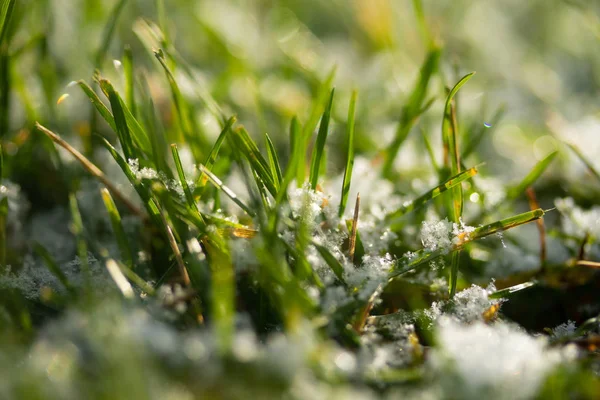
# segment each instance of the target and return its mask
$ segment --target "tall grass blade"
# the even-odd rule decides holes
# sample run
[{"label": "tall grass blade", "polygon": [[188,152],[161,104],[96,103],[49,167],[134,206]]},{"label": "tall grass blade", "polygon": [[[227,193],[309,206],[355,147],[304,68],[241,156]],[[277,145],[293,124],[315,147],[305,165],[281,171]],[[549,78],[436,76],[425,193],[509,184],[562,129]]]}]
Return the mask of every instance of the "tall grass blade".
[{"label": "tall grass blade", "polygon": [[311,187],[314,191],[317,186],[321,166],[321,162],[325,149],[325,145],[329,130],[329,124],[331,116],[331,112],[335,90],[336,89],[332,89],[328,103],[322,117],[313,153],[310,174],[310,181]]},{"label": "tall grass blade", "polygon": [[409,97],[408,101],[403,108],[398,127],[394,139],[386,153],[386,159],[383,168],[383,172],[384,176],[388,176],[392,170],[394,161],[401,146],[408,136],[414,124],[417,120],[423,108],[423,104],[426,95],[430,80],[437,70],[441,53],[440,49],[434,48],[428,54],[421,68],[419,78]]},{"label": "tall grass blade", "polygon": [[557,155],[559,151],[554,151],[548,155],[543,159],[537,163],[534,167],[522,181],[518,184],[507,191],[507,197],[511,199],[515,198],[520,195],[524,193],[528,187],[532,186],[542,174],[548,167]]},{"label": "tall grass blade", "polygon": [[271,172],[271,175],[276,178],[275,181],[278,191],[280,185],[282,181],[282,174],[280,165],[276,150],[273,143],[271,139],[267,133],[265,133],[265,137],[267,152],[268,159]]},{"label": "tall grass blade", "polygon": [[230,188],[223,184],[223,182],[209,170],[204,166],[200,164],[199,168],[203,175],[204,174],[213,185],[225,193],[229,198],[249,215],[254,216],[255,214],[250,207],[244,204],[234,192]]},{"label": "tall grass blade", "polygon": [[[222,145],[226,138],[230,133],[233,125],[236,121],[236,117],[232,115],[227,121],[225,125],[220,133],[207,158],[204,164],[205,169],[211,171],[214,165]],[[196,181],[196,185],[199,190],[203,188],[207,182],[208,178],[204,173],[201,173]]]},{"label": "tall grass blade", "polygon": [[111,223],[120,254],[124,262],[128,268],[134,268],[132,252],[128,243],[126,235],[122,223],[121,216],[109,192],[105,187],[101,191],[102,198],[109,215]]},{"label": "tall grass blade", "polygon": [[254,141],[250,137],[246,130],[242,127],[241,127],[233,131],[233,137],[238,148],[242,154],[247,160],[253,170],[272,196],[276,197],[277,193],[275,181],[268,163],[260,152]]},{"label": "tall grass blade", "polygon": [[[116,131],[119,135],[123,135],[123,140],[126,141],[126,145],[130,150],[134,158],[138,158],[137,152],[134,143],[141,151],[150,156],[152,147],[147,134],[143,128],[131,112],[113,86],[108,80],[100,78],[97,80],[102,90],[109,100],[111,105],[115,122]],[[130,158],[125,151],[125,145],[121,143],[127,158]]]},{"label": "tall grass blade", "polygon": [[351,183],[354,160],[354,142],[355,120],[355,112],[357,100],[357,92],[356,90],[352,92],[350,101],[347,122],[347,135],[348,145],[346,163],[343,180],[341,198],[338,213],[339,217],[342,217],[345,211]]}]

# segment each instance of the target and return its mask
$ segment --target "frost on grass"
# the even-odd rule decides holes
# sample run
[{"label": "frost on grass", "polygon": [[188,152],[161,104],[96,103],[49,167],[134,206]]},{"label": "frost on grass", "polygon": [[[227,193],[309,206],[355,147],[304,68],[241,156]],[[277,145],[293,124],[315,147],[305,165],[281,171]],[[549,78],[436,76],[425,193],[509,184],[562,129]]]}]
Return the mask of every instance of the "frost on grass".
[{"label": "frost on grass", "polygon": [[347,283],[358,289],[357,297],[361,300],[368,300],[371,295],[377,290],[377,288],[388,280],[388,274],[393,265],[393,260],[390,254],[387,254],[382,257],[378,256],[364,255],[361,266],[355,267],[351,264],[345,267],[344,277]]},{"label": "frost on grass", "polygon": [[423,221],[421,232],[421,240],[424,248],[430,251],[435,251],[439,250],[447,252],[454,246],[462,243],[475,228],[464,224],[461,219],[459,224],[450,222],[446,219],[442,220],[436,221]]},{"label": "frost on grass", "polygon": [[577,351],[570,348],[559,350],[547,348],[547,341],[543,338],[535,338],[512,326],[504,323],[489,325],[482,322],[475,322],[469,325],[465,325],[453,319],[443,318],[438,325],[438,336],[439,348],[433,350],[429,363],[439,374],[442,384],[446,390],[456,393],[456,398],[473,399],[485,398],[504,399],[528,399],[535,395],[550,372],[561,363],[574,359]]},{"label": "frost on grass", "polygon": [[[13,270],[9,265],[7,273],[0,276],[0,287],[19,290],[27,299],[35,300],[40,297],[42,290],[49,289],[58,293],[65,293],[66,289],[62,283],[51,273],[43,262],[37,260],[30,256],[26,256],[22,266],[17,270]],[[85,269],[84,265],[78,257],[68,262],[59,265],[70,284],[74,287],[82,288],[88,279],[93,289],[102,293],[111,290],[115,286],[105,267],[94,256],[89,255],[87,260],[88,270]]]},{"label": "frost on grass", "polygon": [[565,323],[560,324],[551,330],[551,339],[558,339],[570,336],[574,334],[577,328],[574,321],[569,320]]},{"label": "frost on grass", "polygon": [[[130,169],[138,181],[151,180],[157,180],[163,183],[167,189],[177,194],[179,198],[184,199],[185,195],[181,182],[176,179],[170,179],[162,172],[158,172],[152,168],[144,167],[140,168],[138,159],[129,159],[128,162]],[[189,188],[193,191],[195,187],[195,181],[189,178],[189,173],[186,177],[186,182]]]}]

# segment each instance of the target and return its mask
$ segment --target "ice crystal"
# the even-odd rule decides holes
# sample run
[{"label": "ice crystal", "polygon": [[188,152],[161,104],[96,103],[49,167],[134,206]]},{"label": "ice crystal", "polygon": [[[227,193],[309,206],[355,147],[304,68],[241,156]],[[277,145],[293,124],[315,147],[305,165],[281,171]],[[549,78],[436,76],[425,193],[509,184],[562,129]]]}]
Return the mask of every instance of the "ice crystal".
[{"label": "ice crystal", "polygon": [[441,372],[443,386],[455,393],[457,398],[472,399],[483,398],[506,399],[526,399],[534,396],[550,371],[560,363],[573,359],[576,353],[570,348],[563,351],[548,349],[544,338],[535,338],[512,326],[502,323],[491,326],[479,321],[466,326],[453,319],[443,318],[439,322],[438,337],[440,348],[434,350],[429,362],[433,367]]}]

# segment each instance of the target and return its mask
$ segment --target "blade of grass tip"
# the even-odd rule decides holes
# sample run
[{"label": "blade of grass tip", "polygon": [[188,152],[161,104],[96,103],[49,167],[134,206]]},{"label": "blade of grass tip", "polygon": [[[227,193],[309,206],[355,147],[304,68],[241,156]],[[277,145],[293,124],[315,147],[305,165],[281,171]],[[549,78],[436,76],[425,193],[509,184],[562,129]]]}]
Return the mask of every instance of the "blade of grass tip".
[{"label": "blade of grass tip", "polygon": [[276,150],[273,143],[271,139],[267,133],[265,133],[265,138],[267,150],[268,159],[271,172],[271,175],[276,178],[275,181],[276,185],[276,189],[280,190],[278,189],[282,181],[282,174],[280,165]]},{"label": "blade of grass tip", "polygon": [[90,100],[92,104],[111,128],[115,132],[117,132],[117,128],[112,114],[92,88],[83,80],[76,81],[76,83]]},{"label": "blade of grass tip", "polygon": [[47,135],[50,139],[68,151],[74,158],[78,160],[89,173],[96,178],[117,198],[134,214],[139,216],[144,217],[144,213],[136,206],[124,195],[120,192],[114,184],[107,178],[103,172],[77,150],[55,133],[46,128],[37,122],[36,123],[36,129]]},{"label": "blade of grass tip", "polygon": [[130,299],[134,298],[135,294],[131,285],[121,270],[121,269],[115,260],[109,258],[106,262],[106,267],[110,275],[114,282],[125,298]]},{"label": "blade of grass tip", "polygon": [[127,45],[124,50],[123,59],[123,67],[125,79],[125,97],[126,103],[131,112],[135,118],[137,114],[137,109],[135,97],[135,83],[134,74],[133,57],[133,53],[130,46]]},{"label": "blade of grass tip", "polygon": [[[541,217],[535,222],[538,228],[540,244],[540,267],[542,271],[545,269],[547,248],[546,247],[546,233],[544,221]],[[540,209],[540,206],[534,191],[532,187],[528,187],[526,191],[529,202],[530,210]]]},{"label": "blade of grass tip", "polygon": [[[98,82],[102,90],[108,98],[112,109],[116,127],[116,131],[123,148],[123,151],[127,159],[133,158],[137,158],[134,143],[145,153],[150,155],[152,147],[149,139],[145,131],[127,107],[125,103],[109,81],[99,77]],[[129,152],[124,151],[126,146]]]},{"label": "blade of grass tip", "polygon": [[565,143],[576,155],[585,165],[590,173],[600,182],[600,173],[594,166],[591,162],[580,150],[577,146],[571,143],[569,143],[565,142]]},{"label": "blade of grass tip", "polygon": [[390,278],[400,275],[443,255],[463,248],[465,244],[478,240],[493,234],[511,229],[516,227],[536,220],[544,216],[545,210],[538,209],[520,214],[477,228],[473,232],[466,234],[462,234],[456,238],[454,245],[449,249],[437,249],[433,251],[422,249],[408,255],[406,255],[399,259],[394,268],[390,273]]},{"label": "blade of grass tip", "polygon": [[257,215],[252,211],[252,209],[242,202],[234,192],[228,187],[224,185],[222,181],[204,166],[200,164],[198,167],[203,174],[205,174],[210,182],[224,193],[237,205],[249,215],[253,216]]},{"label": "blade of grass tip", "polygon": [[89,293],[88,289],[91,287],[91,273],[88,260],[88,247],[84,237],[84,228],[77,200],[75,194],[71,193],[69,195],[69,203],[72,221],[71,225],[71,229],[76,239],[77,247],[77,252],[81,265],[81,269],[85,277],[85,283],[86,293]]},{"label": "blade of grass tip", "polygon": [[[304,139],[304,148],[306,148],[319,121],[319,119],[322,115],[323,111],[326,107],[326,103],[328,98],[328,94],[330,94],[333,81],[336,75],[337,67],[334,66],[323,82],[320,85],[318,89],[308,118],[302,130],[302,136]],[[304,181],[302,179],[300,186]]]},{"label": "blade of grass tip", "polygon": [[352,262],[354,263],[355,258],[356,242],[358,226],[358,221],[360,206],[360,193],[358,193],[355,204],[354,215],[352,223],[352,228],[350,232],[349,243],[349,255]]},{"label": "blade of grass tip", "polygon": [[104,31],[102,35],[102,41],[100,46],[96,54],[95,61],[95,66],[98,70],[102,66],[111,43],[113,38],[116,25],[121,14],[128,0],[120,0],[114,7],[110,13],[107,25],[105,26]]},{"label": "blade of grass tip", "polygon": [[354,160],[354,144],[355,112],[358,95],[356,89],[352,93],[349,106],[347,122],[347,136],[348,144],[346,164],[343,180],[341,197],[338,214],[341,219],[345,211],[351,183]]},{"label": "blade of grass tip", "polygon": [[289,134],[291,143],[289,160],[282,184],[276,198],[276,205],[280,205],[283,199],[286,197],[288,188],[294,178],[299,179],[304,175],[300,174],[299,170],[303,169],[303,165],[302,161],[305,155],[304,146],[304,141],[301,135],[301,128],[297,118],[294,116],[291,121]]},{"label": "blade of grass tip", "polygon": [[461,159],[463,160],[467,158],[479,145],[483,139],[485,135],[490,136],[494,131],[504,116],[506,108],[503,104],[496,112],[490,120],[479,127],[479,131],[472,135],[469,141],[465,145],[461,154]]},{"label": "blade of grass tip", "polygon": [[436,187],[430,190],[416,199],[405,204],[397,210],[386,215],[385,220],[388,222],[399,218],[415,210],[420,208],[446,191],[475,176],[478,172],[477,167],[473,167],[464,171],[463,171],[452,177]]},{"label": "blade of grass tip", "polygon": [[277,193],[274,177],[272,175],[268,164],[258,149],[255,142],[251,139],[247,131],[242,127],[240,127],[233,131],[233,137],[238,148],[241,153],[248,161],[252,169],[258,176],[264,185],[273,197],[276,197]]},{"label": "blade of grass tip", "polygon": [[[214,165],[218,155],[221,147],[228,134],[230,134],[232,126],[236,123],[236,118],[237,117],[233,116],[228,119],[220,133],[217,139],[204,163],[205,168],[211,171]],[[200,175],[195,183],[197,188],[202,188],[205,186],[208,179],[205,174],[200,174]]]},{"label": "blade of grass tip", "polygon": [[51,254],[42,245],[38,243],[34,243],[33,248],[34,252],[43,260],[47,267],[50,272],[54,275],[70,294],[75,294],[74,288],[70,282],[67,277]]},{"label": "blade of grass tip", "polygon": [[437,70],[441,53],[441,49],[433,48],[427,56],[421,68],[419,78],[414,87],[405,106],[403,107],[399,122],[394,139],[386,153],[386,157],[383,169],[384,176],[389,176],[392,170],[395,158],[402,144],[406,139],[418,117],[424,101],[431,78]]},{"label": "blade of grass tip", "polygon": [[548,167],[557,155],[559,151],[554,151],[548,155],[543,159],[537,163],[524,179],[518,184],[511,188],[507,192],[507,198],[513,199],[525,192],[526,189],[534,184],[537,180]]},{"label": "blade of grass tip", "polygon": [[496,291],[496,292],[492,293],[488,296],[490,299],[494,299],[507,298],[518,292],[528,289],[536,285],[536,282],[526,282],[521,284],[520,284]]},{"label": "blade of grass tip", "polygon": [[321,161],[325,149],[325,145],[329,130],[329,124],[331,116],[331,112],[335,90],[335,88],[331,90],[329,101],[322,117],[313,153],[310,174],[310,182],[312,190],[316,190],[318,182],[319,174],[321,167]]},{"label": "blade of grass tip", "polygon": [[452,123],[453,125],[452,100],[461,87],[471,79],[475,72],[471,72],[460,79],[450,91],[446,99],[444,110],[444,115],[442,123],[442,136],[444,147],[444,165],[451,168],[451,164],[458,169],[459,161],[458,151],[455,139],[456,139],[457,131],[453,134]]},{"label": "blade of grass tip", "polygon": [[127,238],[122,223],[120,214],[107,188],[102,188],[101,191],[102,198],[110,218],[111,223],[117,244],[122,258],[128,268],[134,268],[132,252],[128,243]]}]

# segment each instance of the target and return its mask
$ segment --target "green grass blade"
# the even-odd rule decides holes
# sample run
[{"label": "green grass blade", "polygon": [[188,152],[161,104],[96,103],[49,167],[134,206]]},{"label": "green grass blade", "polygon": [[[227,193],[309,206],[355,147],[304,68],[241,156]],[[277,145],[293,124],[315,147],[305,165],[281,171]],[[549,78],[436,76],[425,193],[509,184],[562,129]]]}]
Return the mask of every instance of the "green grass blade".
[{"label": "green grass blade", "polygon": [[253,170],[273,197],[276,197],[277,193],[275,182],[275,180],[271,173],[271,170],[268,163],[260,152],[254,141],[250,137],[246,130],[242,127],[241,127],[233,131],[233,137],[238,148],[242,154],[247,160]]},{"label": "green grass blade", "polygon": [[272,176],[276,178],[275,181],[278,191],[280,185],[282,181],[282,174],[280,165],[276,150],[273,143],[271,139],[267,133],[265,133],[265,138],[267,150],[267,154],[270,168]]},{"label": "green grass blade", "polygon": [[489,295],[489,298],[493,299],[508,298],[512,296],[513,294],[530,288],[537,284],[534,282],[526,282],[521,284],[520,284],[503,289],[497,291]]},{"label": "green grass blade", "polygon": [[514,198],[525,192],[526,189],[534,184],[537,180],[548,167],[557,155],[559,151],[554,151],[538,162],[525,178],[518,184],[507,191],[507,198]]},{"label": "green grass blade", "polygon": [[109,192],[105,187],[101,191],[102,198],[109,215],[111,223],[120,254],[124,262],[128,268],[134,268],[132,252],[128,243],[127,238],[122,223],[121,216]]},{"label": "green grass blade", "polygon": [[75,83],[81,88],[84,93],[90,100],[92,104],[111,128],[115,132],[117,132],[117,128],[115,123],[114,118],[111,112],[102,101],[92,88],[83,80],[80,80]]},{"label": "green grass blade", "polygon": [[[98,81],[102,90],[109,100],[112,108],[115,121],[116,131],[119,135],[124,135],[123,140],[125,140],[134,158],[138,158],[135,151],[134,142],[140,150],[149,155],[151,154],[152,145],[148,136],[141,125],[133,115],[113,86],[108,80],[100,78]],[[121,143],[127,158],[131,158],[125,152],[125,145]]]},{"label": "green grass blade", "polygon": [[441,51],[434,48],[428,54],[421,68],[419,78],[409,97],[408,101],[403,108],[398,127],[394,139],[386,153],[386,159],[383,168],[383,172],[384,176],[388,176],[392,170],[394,161],[401,146],[408,136],[422,109],[429,84],[432,77],[438,68]]},{"label": "green grass blade", "polygon": [[192,210],[198,211],[196,203],[193,195],[188,184],[184,171],[180,156],[179,155],[178,149],[176,144],[171,144],[172,155],[176,168],[180,182],[181,183],[188,207]]},{"label": "green grass blade", "polygon": [[446,99],[444,110],[444,116],[442,124],[442,136],[444,148],[444,164],[451,169],[457,168],[460,163],[458,152],[458,147],[456,141],[457,132],[454,133],[453,124],[452,102],[459,89],[471,79],[475,72],[471,72],[460,79],[450,91]]},{"label": "green grass blade", "polygon": [[0,46],[4,45],[4,43],[7,37],[8,28],[10,23],[11,18],[13,9],[16,2],[15,0],[2,0],[0,3]]},{"label": "green grass blade", "polygon": [[[210,171],[211,171],[214,165],[218,155],[223,142],[224,142],[228,134],[230,134],[232,127],[236,121],[236,117],[232,116],[227,121],[225,125],[220,133],[207,158],[203,166]],[[196,182],[196,185],[199,190],[204,187],[208,179],[205,174],[200,174]]]},{"label": "green grass blade", "polygon": [[322,117],[313,153],[310,174],[310,181],[311,187],[314,191],[317,186],[321,166],[321,162],[325,149],[325,145],[329,130],[329,124],[331,116],[331,112],[335,90],[332,88],[329,101]]},{"label": "green grass blade", "polygon": [[576,155],[585,165],[590,173],[600,182],[600,173],[594,166],[588,158],[582,153],[578,147],[573,144],[569,143],[565,143]]},{"label": "green grass blade", "polygon": [[[301,135],[301,128],[297,118],[293,116],[290,126],[290,139],[291,143],[290,150],[290,157],[283,179],[276,197],[275,208],[277,210],[279,206],[286,197],[288,188],[293,179],[298,176],[297,170],[302,167],[301,159],[303,158],[303,152],[299,149],[303,149],[303,139]],[[279,213],[274,213],[275,219],[272,223],[275,223]]]},{"label": "green grass blade", "polygon": [[351,183],[354,160],[354,142],[355,120],[355,114],[357,98],[357,91],[353,91],[350,101],[347,122],[347,134],[348,146],[346,162],[344,173],[340,203],[338,211],[338,215],[342,217],[345,211]]},{"label": "green grass blade", "polygon": [[417,267],[435,259],[447,253],[459,250],[466,244],[483,238],[496,233],[505,231],[536,220],[543,217],[545,213],[541,208],[520,214],[477,228],[469,234],[462,237],[455,243],[451,249],[439,249],[432,251],[424,249],[419,250],[413,253],[409,256],[404,256],[399,259],[394,269],[390,274],[390,277],[401,275]]},{"label": "green grass blade", "polygon": [[[69,152],[74,158],[78,160],[87,171],[111,191],[111,193],[127,206],[135,215],[141,216],[145,215],[126,197],[120,191],[106,176],[101,170],[78,151],[61,138],[60,136],[46,128],[40,124],[36,122],[36,129],[37,129],[52,139],[52,141],[59,145]],[[127,177],[135,182],[135,178],[129,169],[127,163],[111,144],[104,138],[100,137],[105,145],[124,171],[128,171],[129,175],[126,174]],[[122,166],[120,162],[124,163],[125,167]]]},{"label": "green grass blade", "polygon": [[[338,68],[334,67],[323,82],[319,86],[308,119],[304,125],[302,132],[302,136],[304,139],[304,143],[305,149],[308,144],[317,125],[319,120],[327,106],[328,95],[330,94],[333,81]],[[302,185],[305,179],[302,179],[299,184]]]},{"label": "green grass blade", "polygon": [[73,285],[69,282],[68,278],[62,270],[56,261],[48,251],[48,250],[38,243],[34,243],[33,248],[34,252],[40,257],[41,257],[50,272],[54,275],[70,294],[74,294],[75,292]]},{"label": "green grass blade", "polygon": [[102,37],[101,45],[96,54],[95,61],[95,67],[99,68],[102,66],[111,43],[118,20],[128,0],[119,0],[119,2],[115,5],[110,14],[107,25],[105,27]]},{"label": "green grass blade", "polygon": [[110,90],[106,92],[110,103],[115,121],[116,128],[117,128],[116,132],[124,154],[127,159],[134,159],[138,158],[134,147],[130,132],[121,103],[116,93],[111,87],[107,86],[105,87]]},{"label": "green grass blade", "polygon": [[455,295],[457,286],[458,276],[460,257],[460,250],[459,250],[452,253],[451,260],[451,266],[449,284],[449,294],[451,298]]},{"label": "green grass blade", "polygon": [[209,181],[224,193],[236,204],[248,214],[248,215],[253,216],[255,215],[251,208],[244,204],[234,192],[228,187],[224,185],[222,181],[209,170],[204,166],[200,164],[198,167],[203,174],[207,177]]},{"label": "green grass blade", "polygon": [[77,200],[75,194],[71,193],[69,195],[69,206],[72,218],[71,225],[71,230],[76,239],[77,247],[77,254],[81,264],[81,268],[83,272],[86,291],[90,288],[91,282],[91,275],[88,260],[88,246],[84,236],[84,227]]},{"label": "green grass blade", "polygon": [[461,172],[434,188],[412,201],[404,205],[395,211],[386,215],[386,220],[389,221],[399,218],[415,210],[420,208],[446,191],[454,187],[476,175],[478,171],[476,167],[471,168]]},{"label": "green grass blade", "polygon": [[321,256],[337,277],[341,282],[345,283],[343,276],[344,270],[342,265],[331,253],[327,248],[319,244],[313,243],[313,244],[318,251]]}]

